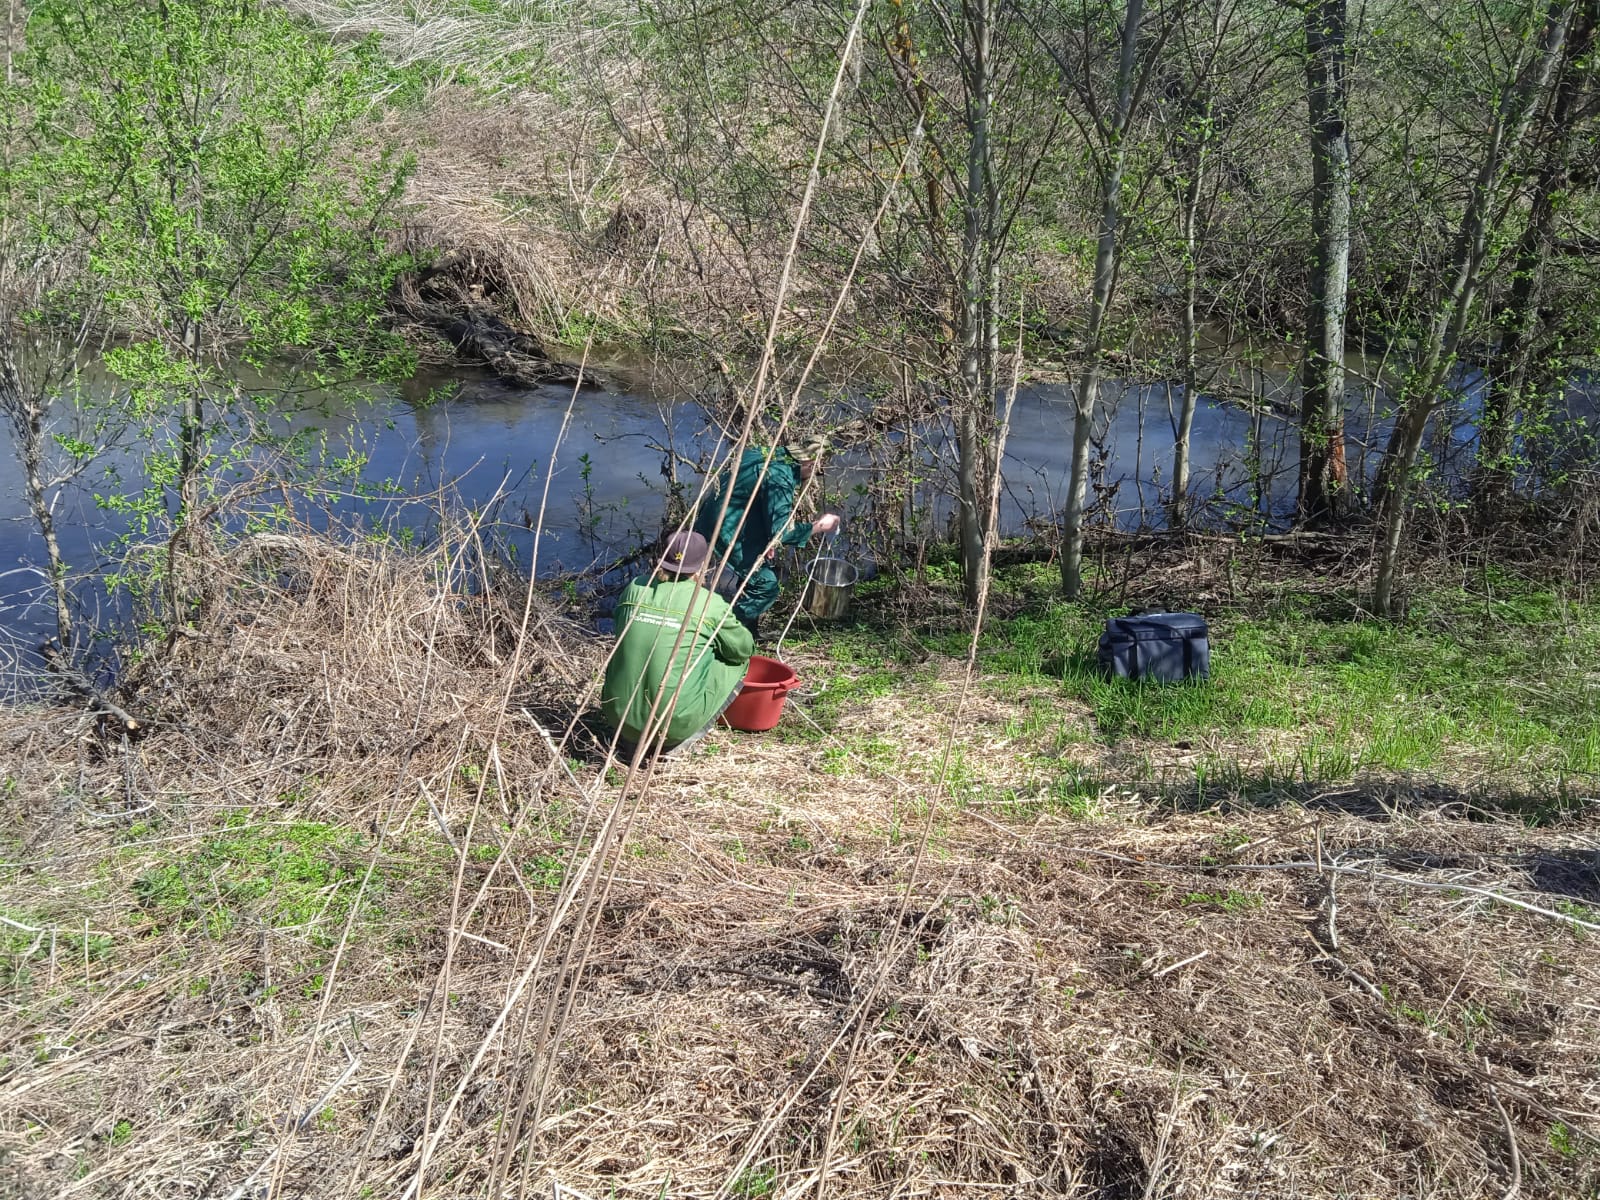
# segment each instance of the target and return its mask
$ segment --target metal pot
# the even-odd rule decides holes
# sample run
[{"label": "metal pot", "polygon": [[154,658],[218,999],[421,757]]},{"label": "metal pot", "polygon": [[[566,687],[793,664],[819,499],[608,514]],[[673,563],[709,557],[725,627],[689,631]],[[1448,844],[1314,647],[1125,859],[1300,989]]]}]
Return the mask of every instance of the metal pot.
[{"label": "metal pot", "polygon": [[808,567],[809,584],[804,603],[806,610],[814,617],[829,619],[841,617],[847,612],[854,587],[858,578],[858,570],[854,565],[840,558],[824,557],[814,560]]}]

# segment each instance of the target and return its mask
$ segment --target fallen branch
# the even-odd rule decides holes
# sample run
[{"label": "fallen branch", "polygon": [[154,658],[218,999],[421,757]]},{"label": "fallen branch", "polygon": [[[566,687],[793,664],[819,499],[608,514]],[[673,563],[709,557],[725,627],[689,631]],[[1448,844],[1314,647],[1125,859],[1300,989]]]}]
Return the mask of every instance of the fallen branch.
[{"label": "fallen branch", "polygon": [[343,1087],[359,1068],[361,1061],[360,1055],[351,1057],[345,1070],[323,1094],[306,1109],[295,1125],[295,1130],[304,1130],[311,1122],[327,1105],[338,1091]]},{"label": "fallen branch", "polygon": [[88,675],[72,665],[66,656],[65,650],[58,639],[50,638],[40,648],[40,653],[47,667],[73,691],[89,701],[89,711],[102,717],[103,726],[117,725],[121,734],[131,737],[143,732],[149,723],[134,716],[107,697]]},{"label": "fallen branch", "polygon": [[1207,949],[1161,969],[1150,976],[1152,980],[1161,978],[1166,975],[1207,957],[1211,951]]}]

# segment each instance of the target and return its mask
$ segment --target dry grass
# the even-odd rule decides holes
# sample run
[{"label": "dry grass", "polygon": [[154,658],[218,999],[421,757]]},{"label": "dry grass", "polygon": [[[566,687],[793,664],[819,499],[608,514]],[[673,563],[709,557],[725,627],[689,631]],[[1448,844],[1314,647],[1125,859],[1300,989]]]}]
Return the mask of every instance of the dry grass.
[{"label": "dry grass", "polygon": [[400,65],[436,65],[452,73],[467,71],[492,93],[526,82],[530,68],[541,65],[555,67],[571,61],[585,43],[582,24],[564,19],[578,10],[542,6],[475,3],[470,0],[414,0],[400,5],[388,0],[282,0],[282,7],[340,39],[380,38],[387,56]]},{"label": "dry grass", "polygon": [[[678,337],[707,328],[753,336],[783,253],[777,236],[756,248],[731,246],[716,217],[675,198],[601,113],[576,114],[546,94],[528,89],[490,102],[462,85],[432,87],[421,111],[391,115],[389,133],[416,156],[417,169],[406,196],[414,211],[406,231],[408,246],[461,286],[464,299],[491,307],[519,328],[556,344],[578,345],[591,330],[629,350],[665,329]],[[827,297],[809,293],[804,303],[823,304]]]},{"label": "dry grass", "polygon": [[[512,6],[445,0],[398,5],[389,0],[284,0],[284,6],[337,38],[376,36],[388,60],[409,77],[407,102],[384,117],[389,139],[416,156],[407,244],[524,331],[556,344],[579,345],[591,328],[626,351],[669,340],[680,350],[704,337],[710,358],[756,356],[785,270],[785,248],[807,185],[811,127],[823,97],[766,92],[763,103],[794,106],[752,145],[744,132],[733,142],[679,126],[682,98],[632,40],[651,18],[632,8]],[[902,266],[866,232],[901,151],[887,145],[869,171],[831,170],[814,204],[827,213],[807,228],[803,258],[790,277],[782,333],[812,340],[860,241],[873,245],[845,316],[904,309],[921,321],[923,306],[945,304],[943,285],[929,284],[923,297],[908,298]],[[1079,265],[1048,245],[1030,247],[1030,296],[1069,306],[1084,284]],[[849,347],[860,355],[905,352],[904,339],[894,332],[881,344]],[[744,115],[720,116],[738,130]],[[841,120],[857,119],[847,98]],[[902,192],[895,212],[910,204]]]},{"label": "dry grass", "polygon": [[[266,537],[218,560],[219,598],[197,632],[142,664],[133,702],[164,723],[132,747],[98,743],[71,711],[6,712],[1,730],[9,843],[0,873],[8,986],[0,1003],[0,1192],[21,1196],[410,1196],[426,1154],[425,1197],[548,1194],[553,1180],[593,1196],[1489,1197],[1594,1195],[1600,1130],[1600,974],[1593,951],[1597,826],[1592,814],[1542,828],[1462,816],[1394,787],[1372,796],[1285,797],[1281,806],[1174,814],[1129,780],[1087,821],[1058,809],[936,805],[929,780],[951,707],[933,687],[845,706],[825,739],[791,712],[787,740],[717,732],[707,752],[625,781],[599,761],[562,767],[521,709],[553,728],[597,669],[603,648],[537,603],[521,643],[521,597],[466,596],[474,539],[455,560]],[[1002,783],[1029,750],[1004,728],[1029,702],[983,697],[959,741],[975,781]],[[1485,887],[1558,913],[1552,919],[1471,893],[1415,884]],[[838,1114],[826,1181],[814,1177]],[[800,653],[801,673],[819,679],[825,665]],[[925,821],[929,850],[912,878]]]}]

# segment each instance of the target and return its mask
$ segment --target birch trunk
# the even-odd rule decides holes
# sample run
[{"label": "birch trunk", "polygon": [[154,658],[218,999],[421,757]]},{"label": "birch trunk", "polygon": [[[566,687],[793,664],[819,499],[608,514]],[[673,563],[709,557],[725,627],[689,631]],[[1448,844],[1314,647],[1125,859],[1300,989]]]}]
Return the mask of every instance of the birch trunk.
[{"label": "birch trunk", "polygon": [[1351,222],[1351,159],[1347,123],[1348,90],[1346,79],[1346,0],[1312,0],[1305,13],[1305,63],[1313,177],[1312,211],[1313,253],[1302,377],[1301,438],[1297,520],[1311,527],[1323,526],[1336,518],[1346,474],[1343,431],[1345,374],[1344,358]]},{"label": "birch trunk", "polygon": [[1182,199],[1180,230],[1184,248],[1184,307],[1182,317],[1182,364],[1183,387],[1174,443],[1171,521],[1176,528],[1187,524],[1189,494],[1191,433],[1199,391],[1197,310],[1199,278],[1197,259],[1198,239],[1196,229],[1204,183],[1211,129],[1212,102],[1208,90],[1201,118],[1202,124]]},{"label": "birch trunk", "polygon": [[1113,292],[1117,262],[1122,178],[1126,159],[1124,142],[1132,100],[1137,42],[1143,11],[1143,0],[1128,0],[1122,31],[1117,83],[1117,104],[1107,136],[1100,172],[1102,206],[1092,293],[1083,346],[1086,366],[1075,391],[1073,445],[1064,525],[1061,570],[1063,593],[1072,600],[1081,593],[1085,504],[1088,487],[1088,449],[1101,386],[1104,325]]}]

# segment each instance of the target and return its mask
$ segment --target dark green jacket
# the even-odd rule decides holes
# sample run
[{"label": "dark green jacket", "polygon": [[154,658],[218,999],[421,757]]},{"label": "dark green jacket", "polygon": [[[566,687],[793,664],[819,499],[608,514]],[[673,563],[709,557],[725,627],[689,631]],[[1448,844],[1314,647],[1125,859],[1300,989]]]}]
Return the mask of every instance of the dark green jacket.
[{"label": "dark green jacket", "polygon": [[763,480],[760,476],[767,451],[751,447],[744,451],[733,478],[727,510],[719,529],[716,522],[728,484],[727,480],[700,504],[693,529],[707,539],[717,560],[726,552],[743,513],[749,512],[729,560],[734,570],[743,574],[756,567],[775,534],[782,531],[781,544],[792,546],[805,545],[813,531],[810,523],[799,523],[784,532],[791,515],[799,482],[796,461],[784,450],[776,452]]},{"label": "dark green jacket", "polygon": [[[622,591],[614,617],[620,643],[608,667],[601,698],[602,712],[609,723],[634,742],[640,741],[659,695],[658,722],[682,680],[664,744],[670,747],[706,726],[742,682],[754,645],[752,635],[734,618],[726,601],[694,580],[672,578],[654,582],[638,578]],[[692,604],[692,620],[680,639],[679,634]]]}]

